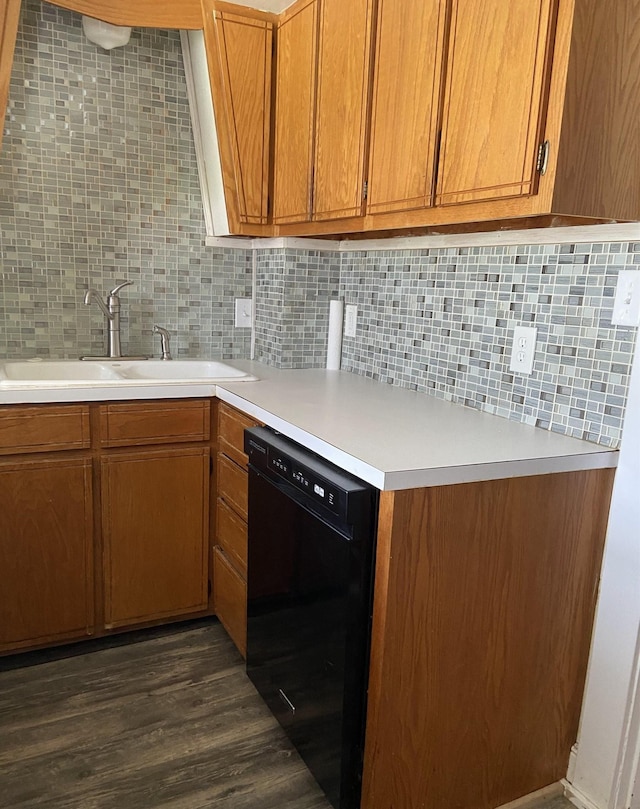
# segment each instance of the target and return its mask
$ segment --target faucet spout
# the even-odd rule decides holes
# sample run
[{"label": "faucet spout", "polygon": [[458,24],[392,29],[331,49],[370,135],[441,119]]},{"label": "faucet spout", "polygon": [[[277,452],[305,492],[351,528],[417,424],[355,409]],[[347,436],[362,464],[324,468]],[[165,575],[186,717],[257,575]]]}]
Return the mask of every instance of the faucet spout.
[{"label": "faucet spout", "polygon": [[84,300],[84,304],[89,305],[94,301],[98,304],[106,318],[111,321],[115,319],[115,313],[110,311],[109,311],[100,294],[97,290],[91,288],[85,293]]}]

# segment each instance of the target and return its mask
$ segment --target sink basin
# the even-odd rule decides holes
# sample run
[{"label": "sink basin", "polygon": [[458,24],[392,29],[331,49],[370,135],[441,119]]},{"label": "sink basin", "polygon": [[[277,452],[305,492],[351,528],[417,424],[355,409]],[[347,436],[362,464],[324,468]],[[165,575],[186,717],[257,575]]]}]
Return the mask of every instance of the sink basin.
[{"label": "sink basin", "polygon": [[57,382],[61,382],[66,384],[90,381],[110,381],[121,380],[120,376],[106,365],[69,360],[41,360],[32,360],[28,361],[11,361],[0,364],[0,382],[18,382],[22,384],[37,384]]},{"label": "sink basin", "polygon": [[0,388],[30,386],[54,387],[133,385],[172,384],[213,384],[224,381],[255,381],[256,377],[223,362],[203,360],[179,360],[171,361],[149,360],[145,361],[109,360],[100,361],[48,360],[0,361]]},{"label": "sink basin", "polygon": [[190,360],[176,360],[166,361],[151,360],[130,362],[114,363],[110,367],[116,368],[121,375],[129,380],[165,381],[194,382],[204,381],[254,380],[255,378],[238,369],[218,361]]}]

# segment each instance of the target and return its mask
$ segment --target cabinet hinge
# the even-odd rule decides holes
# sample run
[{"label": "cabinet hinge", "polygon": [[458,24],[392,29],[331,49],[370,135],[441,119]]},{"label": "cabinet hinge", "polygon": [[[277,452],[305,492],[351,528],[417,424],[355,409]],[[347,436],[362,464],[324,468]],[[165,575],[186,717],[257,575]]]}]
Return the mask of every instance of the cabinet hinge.
[{"label": "cabinet hinge", "polygon": [[549,140],[546,140],[540,144],[538,151],[536,169],[542,176],[546,173],[548,165],[550,149],[550,144]]},{"label": "cabinet hinge", "polygon": [[363,199],[367,200],[368,194],[368,180],[365,180],[363,186]]}]

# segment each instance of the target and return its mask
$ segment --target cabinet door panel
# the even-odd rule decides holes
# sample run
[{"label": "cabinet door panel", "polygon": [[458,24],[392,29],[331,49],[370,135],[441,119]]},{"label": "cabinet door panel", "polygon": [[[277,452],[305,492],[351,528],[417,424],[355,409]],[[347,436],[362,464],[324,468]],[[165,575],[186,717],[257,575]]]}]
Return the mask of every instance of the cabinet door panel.
[{"label": "cabinet door panel", "polygon": [[215,30],[222,90],[223,125],[230,140],[233,169],[223,166],[223,171],[233,171],[239,218],[242,223],[267,224],[271,87],[272,38],[273,24],[267,21],[228,12],[215,11]]},{"label": "cabinet door panel", "polygon": [[550,36],[555,0],[518,0],[506,3],[502,0],[454,0],[453,6],[438,185],[436,203],[441,205],[535,193],[535,166],[544,104],[545,79],[549,62]]},{"label": "cabinet door panel", "polygon": [[369,77],[372,0],[322,0],[320,25],[314,192],[314,219],[323,220],[361,215],[363,207],[364,160]]},{"label": "cabinet door panel", "polygon": [[318,0],[310,0],[288,12],[278,28],[276,105],[275,114],[274,183],[274,224],[309,221],[311,217],[311,204],[313,161],[313,143],[316,90]]},{"label": "cabinet door panel", "polygon": [[107,625],[113,627],[205,610],[207,606],[208,565],[207,560],[209,463],[208,447],[170,451],[119,454],[102,458],[102,499],[105,551],[105,617]]},{"label": "cabinet door panel", "polygon": [[446,0],[379,0],[369,166],[367,212],[372,213],[398,211],[430,206],[432,201],[435,155],[443,61]]},{"label": "cabinet door panel", "polygon": [[0,464],[0,649],[89,635],[93,625],[93,536],[91,482],[91,461],[87,459],[6,463]]}]

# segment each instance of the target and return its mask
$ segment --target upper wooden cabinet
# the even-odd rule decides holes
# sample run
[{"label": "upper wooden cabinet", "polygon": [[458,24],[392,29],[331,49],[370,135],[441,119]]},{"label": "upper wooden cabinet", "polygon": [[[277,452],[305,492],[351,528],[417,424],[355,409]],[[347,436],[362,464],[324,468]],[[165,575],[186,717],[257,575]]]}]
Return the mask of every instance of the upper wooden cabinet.
[{"label": "upper wooden cabinet", "polygon": [[332,219],[356,216],[362,213],[364,197],[364,167],[369,79],[370,39],[373,1],[369,0],[321,0],[319,34],[318,91],[316,111],[316,131],[313,216],[315,220]]},{"label": "upper wooden cabinet", "polygon": [[277,28],[277,49],[275,101],[274,186],[273,222],[277,224],[310,221],[312,205],[313,156],[317,66],[317,44],[318,0],[304,0],[282,15]]},{"label": "upper wooden cabinet", "polygon": [[200,0],[143,0],[93,0],[46,0],[53,4],[115,25],[177,29],[202,29],[202,10]]},{"label": "upper wooden cabinet", "polygon": [[266,225],[268,213],[268,191],[269,185],[272,52],[273,48],[273,15],[223,3],[214,2],[209,4],[205,19],[205,39],[208,55],[227,205],[230,227],[238,232],[239,225]]},{"label": "upper wooden cabinet", "polygon": [[[276,135],[272,161],[273,217],[243,221],[268,223],[250,231],[240,223],[235,232],[268,235],[306,235],[455,227],[485,222],[487,229],[507,220],[536,226],[562,221],[640,220],[640,0],[607,5],[595,0],[424,0],[352,0],[347,5],[336,0],[299,0],[279,18],[276,28],[275,105],[270,121]],[[269,172],[255,164],[252,177],[267,195]],[[265,99],[263,126],[267,132],[268,103]],[[240,130],[237,118],[231,133]]]},{"label": "upper wooden cabinet", "polygon": [[369,162],[367,210],[371,213],[399,211],[428,207],[432,204],[439,117],[440,86],[443,69],[444,41],[447,0],[385,0],[379,4],[372,104],[371,142]]},{"label": "upper wooden cabinet", "polygon": [[544,81],[549,63],[551,16],[554,0],[529,0],[525,2],[506,2],[502,0],[454,0],[453,4],[437,193],[437,204],[442,205],[532,194],[537,178],[536,157],[540,142]]},{"label": "upper wooden cabinet", "polygon": [[[16,38],[21,4],[21,0],[4,0],[0,10],[0,120],[3,124],[7,100]],[[0,146],[4,128],[1,124],[0,129]]]}]

